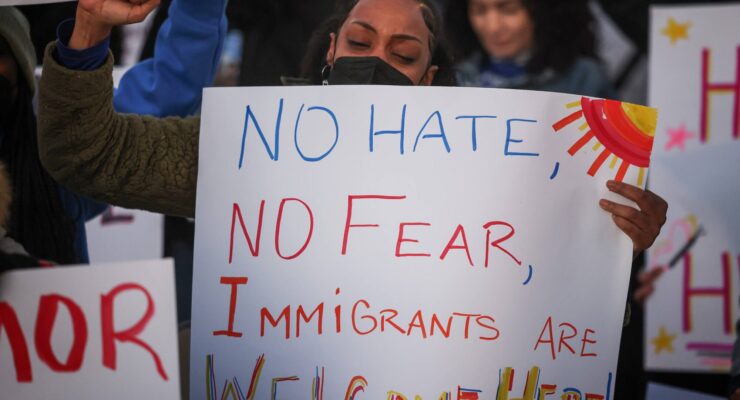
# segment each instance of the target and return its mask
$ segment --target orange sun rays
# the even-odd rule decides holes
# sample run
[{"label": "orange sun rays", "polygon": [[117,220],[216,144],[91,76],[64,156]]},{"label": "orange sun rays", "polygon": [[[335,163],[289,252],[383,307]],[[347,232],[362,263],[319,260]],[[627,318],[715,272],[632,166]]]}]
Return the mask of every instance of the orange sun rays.
[{"label": "orange sun rays", "polygon": [[621,159],[621,162],[614,177],[618,181],[623,181],[632,165],[638,168],[637,185],[642,186],[644,182],[645,170],[649,165],[654,133],[654,127],[657,120],[657,112],[653,109],[645,107],[632,105],[612,100],[592,99],[582,97],[580,101],[569,103],[565,107],[570,109],[580,107],[551,126],[556,133],[573,124],[578,126],[579,131],[585,131],[580,138],[576,140],[568,150],[569,155],[573,156],[586,146],[589,142],[596,141],[593,150],[600,152],[587,171],[588,175],[595,176],[610,156],[614,156],[608,168],[613,169]]}]

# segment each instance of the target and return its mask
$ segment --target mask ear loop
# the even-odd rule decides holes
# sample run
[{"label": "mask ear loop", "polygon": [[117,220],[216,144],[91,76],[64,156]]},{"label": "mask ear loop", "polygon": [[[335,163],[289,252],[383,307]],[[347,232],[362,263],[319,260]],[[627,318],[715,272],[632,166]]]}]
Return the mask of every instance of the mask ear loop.
[{"label": "mask ear loop", "polygon": [[326,63],[322,68],[320,74],[321,74],[322,84],[324,86],[329,86],[328,77],[330,70],[330,66]]}]

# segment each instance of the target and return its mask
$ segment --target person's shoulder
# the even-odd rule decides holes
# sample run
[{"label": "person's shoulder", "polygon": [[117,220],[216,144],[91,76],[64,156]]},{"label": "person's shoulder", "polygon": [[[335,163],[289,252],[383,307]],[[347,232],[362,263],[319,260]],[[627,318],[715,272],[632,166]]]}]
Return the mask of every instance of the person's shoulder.
[{"label": "person's shoulder", "polygon": [[614,92],[612,84],[602,64],[597,60],[590,57],[578,57],[572,64],[564,74],[564,78],[568,83],[572,92],[584,95],[598,97],[612,97]]},{"label": "person's shoulder", "polygon": [[480,52],[474,52],[474,53],[458,62],[455,66],[455,77],[457,82],[457,86],[470,86],[475,87],[480,86],[480,77],[482,56]]},{"label": "person's shoulder", "polygon": [[601,62],[593,58],[589,57],[577,57],[570,68],[570,70],[572,73],[591,78],[607,79],[607,75],[605,70]]}]

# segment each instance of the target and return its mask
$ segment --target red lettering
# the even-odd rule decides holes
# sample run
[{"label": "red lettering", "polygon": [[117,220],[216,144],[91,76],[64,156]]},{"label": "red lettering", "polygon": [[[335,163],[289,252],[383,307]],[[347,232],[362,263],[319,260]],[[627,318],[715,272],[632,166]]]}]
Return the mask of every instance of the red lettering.
[{"label": "red lettering", "polygon": [[464,338],[468,340],[469,334],[469,330],[470,318],[473,317],[477,317],[481,315],[479,314],[467,314],[454,312],[453,315],[456,316],[462,316],[466,317],[465,327],[464,334]]},{"label": "red lettering", "polygon": [[[555,360],[557,355],[561,353],[564,347],[574,355],[578,355],[568,340],[578,337],[579,333],[579,329],[571,323],[565,322],[559,324],[560,332],[556,354],[552,324],[552,317],[548,317],[535,345],[534,350],[537,350],[539,344],[546,343],[550,345],[552,359]],[[596,357],[597,353],[586,353],[586,347],[589,344],[596,344],[598,341],[589,338],[589,334],[597,333],[592,329],[586,328],[580,341],[581,342],[580,357]]]},{"label": "red lettering", "polygon": [[[540,343],[549,343],[551,350],[551,355],[553,360],[556,359],[554,342],[553,338],[552,323],[552,317],[548,317],[548,318],[539,336],[534,348],[534,351],[536,351]],[[549,335],[549,339],[543,341],[543,336],[547,332]]]},{"label": "red lettering", "polygon": [[[88,335],[86,320],[83,311],[75,302],[68,298],[57,294],[41,295],[37,316],[34,338],[36,350],[40,359],[54,372],[74,372],[79,370],[83,362]],[[56,320],[59,303],[63,303],[69,312],[73,329],[73,342],[65,363],[60,362],[52,350],[51,337]]]},{"label": "red lettering", "polygon": [[582,341],[582,345],[580,353],[581,358],[582,357],[595,357],[598,355],[595,353],[585,353],[586,344],[595,344],[598,342],[595,340],[590,340],[588,337],[589,333],[596,333],[594,330],[590,329],[586,329],[583,337],[581,341]]},{"label": "red lettering", "polygon": [[352,220],[353,204],[354,200],[404,200],[407,196],[393,196],[371,195],[349,195],[348,198],[347,214],[343,236],[342,251],[341,255],[346,255],[347,250],[348,238],[350,228],[357,228],[361,227],[368,228],[376,228],[380,225],[374,224],[352,224]]},{"label": "red lettering", "polygon": [[[295,198],[288,198],[282,200],[280,204],[277,218],[275,236],[275,248],[278,255],[282,258],[288,260],[296,258],[305,251],[311,239],[314,227],[314,217],[311,208],[306,203],[299,199]],[[285,205],[288,201],[293,201],[301,203],[308,213],[309,219],[309,231],[302,247],[295,253],[289,256],[283,256],[280,250],[279,241],[283,210]]]},{"label": "red lettering", "polygon": [[[458,225],[455,231],[440,256],[440,260],[444,260],[450,250],[454,249],[459,250],[465,250],[467,258],[471,267],[473,266],[473,264],[464,228],[462,225]],[[457,240],[458,236],[462,237],[462,245],[454,245]]]},{"label": "red lettering", "polygon": [[[393,327],[397,330],[402,334],[407,333],[399,326],[392,320],[398,315],[398,311],[393,309],[385,309],[380,311],[381,315],[381,332],[385,332],[385,324],[387,323]],[[391,315],[388,317],[386,317],[386,313]]]},{"label": "red lettering", "polygon": [[238,285],[245,285],[248,281],[248,277],[220,277],[220,284],[230,285],[230,298],[229,307],[228,326],[227,330],[212,331],[214,336],[242,337],[243,333],[234,331],[234,321],[237,299]]},{"label": "red lettering", "polygon": [[[103,365],[108,368],[114,370],[116,369],[116,348],[115,341],[119,341],[125,343],[129,342],[137,345],[149,353],[152,357],[155,363],[158,374],[167,382],[168,378],[159,356],[148,344],[137,337],[145,328],[155,311],[155,304],[150,294],[143,286],[133,283],[126,283],[117,286],[107,294],[101,295],[101,330],[103,353]],[[147,306],[146,311],[140,320],[130,328],[122,331],[116,331],[114,325],[114,302],[117,295],[127,291],[139,291],[145,295],[147,302]]]},{"label": "red lettering", "polygon": [[265,336],[265,320],[267,319],[271,325],[275,328],[277,328],[280,321],[284,319],[285,323],[285,339],[290,339],[290,306],[286,306],[280,314],[276,320],[266,307],[262,308],[260,313],[261,321],[261,336]]},{"label": "red lettering", "polygon": [[430,331],[430,336],[434,336],[435,326],[440,330],[442,334],[445,338],[449,338],[451,330],[451,326],[453,318],[452,316],[449,317],[446,326],[446,330],[443,328],[436,314],[432,314],[432,321]]},{"label": "red lettering", "polygon": [[299,305],[297,310],[296,321],[296,337],[300,337],[300,332],[301,318],[305,323],[309,323],[312,318],[318,313],[318,328],[317,326],[318,335],[322,335],[323,318],[323,314],[324,304],[320,303],[311,313],[311,314],[307,316],[302,305]]},{"label": "red lettering", "polygon": [[[335,328],[337,333],[341,333],[341,304],[336,306],[335,306],[334,310],[335,318]],[[339,295],[340,293],[340,288],[336,288],[335,295]]]},{"label": "red lettering", "polygon": [[2,332],[2,328],[5,328],[9,343],[11,348],[16,375],[17,382],[32,382],[32,372],[28,348],[25,338],[14,309],[6,302],[0,302],[0,335]]},{"label": "red lettering", "polygon": [[259,383],[260,376],[265,363],[265,355],[261,354],[256,361],[252,374],[250,381],[250,385],[247,392],[246,399],[254,399]]},{"label": "red lettering", "polygon": [[571,329],[572,334],[568,336],[564,336],[564,330],[561,329],[558,348],[558,353],[562,352],[562,347],[564,344],[572,354],[576,354],[574,350],[567,342],[567,340],[571,339],[577,336],[577,329],[570,323],[565,322],[558,325],[560,328],[567,327]]},{"label": "red lettering", "polygon": [[697,288],[692,285],[692,278],[693,262],[691,253],[687,252],[684,256],[683,297],[683,332],[692,332],[691,300],[695,297],[718,297],[722,302],[722,316],[724,332],[728,335],[731,331],[732,321],[732,304],[731,293],[732,289],[731,274],[731,255],[727,252],[723,253],[722,258],[722,284],[718,287],[703,287]]},{"label": "red lettering", "polygon": [[261,200],[260,206],[255,244],[254,245],[246,228],[240,208],[237,203],[233,203],[231,227],[230,232],[229,263],[232,264],[234,243],[234,235],[236,219],[238,218],[242,232],[252,255],[252,256],[257,257],[259,253],[263,216],[265,201]]},{"label": "red lettering", "polygon": [[[484,266],[489,267],[489,260],[490,248],[493,247],[498,249],[507,255],[519,265],[523,263],[507,250],[500,245],[500,244],[514,236],[515,228],[511,224],[501,221],[491,221],[482,226],[486,231],[486,242],[485,261]],[[509,228],[509,232],[504,236],[491,242],[491,228],[495,226],[504,226]]]},{"label": "red lettering", "polygon": [[401,253],[401,244],[405,242],[412,243],[418,243],[418,240],[404,238],[404,228],[407,226],[432,226],[428,223],[418,222],[407,222],[399,224],[398,235],[396,245],[396,249],[395,253],[396,257],[428,257],[431,255],[427,253]]},{"label": "red lettering", "polygon": [[477,391],[465,389],[458,385],[457,396],[457,400],[479,400],[479,392]]},{"label": "red lettering", "polygon": [[374,331],[377,327],[377,321],[374,317],[366,315],[362,316],[360,319],[369,319],[373,322],[372,328],[366,331],[361,331],[357,328],[355,315],[356,317],[357,305],[362,304],[368,309],[370,308],[369,303],[365,300],[359,300],[353,305],[352,314],[352,324],[354,331],[360,335],[366,335]]},{"label": "red lettering", "polygon": [[354,376],[350,381],[346,390],[345,399],[358,399],[357,394],[360,392],[364,392],[365,388],[368,384],[366,379],[362,376]]},{"label": "red lettering", "polygon": [[[486,337],[480,335],[478,339],[491,341],[495,340],[499,337],[500,333],[498,329],[492,325],[496,322],[492,317],[483,315],[485,316],[480,316],[476,318],[477,324],[482,328],[490,330],[494,332],[494,336]],[[490,325],[484,323],[483,321],[490,321]]]},{"label": "red lettering", "polygon": [[426,332],[426,328],[423,320],[422,311],[418,310],[414,315],[410,323],[409,324],[407,332],[407,336],[411,335],[413,328],[417,328],[421,330],[422,338],[426,339],[427,335]]},{"label": "red lettering", "polygon": [[134,214],[115,214],[115,206],[108,206],[101,216],[101,226],[105,226],[117,224],[130,224],[134,222]]},{"label": "red lettering", "polygon": [[733,139],[740,139],[740,45],[736,49],[736,55],[737,59],[735,69],[735,82],[730,82],[710,83],[710,49],[706,48],[702,49],[702,75],[700,117],[700,138],[702,143],[706,143],[710,136],[710,96],[714,94],[730,93],[734,95],[734,99],[732,129]]}]

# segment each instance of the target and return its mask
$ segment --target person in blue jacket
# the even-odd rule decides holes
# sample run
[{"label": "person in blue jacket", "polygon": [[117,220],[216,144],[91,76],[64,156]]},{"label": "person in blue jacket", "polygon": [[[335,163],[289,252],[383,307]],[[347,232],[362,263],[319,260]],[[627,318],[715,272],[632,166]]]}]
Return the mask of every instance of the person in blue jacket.
[{"label": "person in blue jacket", "polygon": [[[32,101],[35,91],[34,69],[36,62],[27,20],[13,7],[0,7],[0,159],[7,163],[13,185],[12,202],[8,233],[35,256],[64,264],[85,263],[89,261],[84,223],[102,213],[108,205],[78,195],[57,184],[44,170],[39,161]],[[202,88],[210,85],[215,75],[227,26],[225,11],[227,0],[174,0],[169,9],[169,16],[160,29],[156,41],[154,57],[135,65],[124,75],[114,96],[114,106],[118,112],[152,115],[158,117],[191,115],[200,107]],[[72,51],[64,46],[74,28],[74,20],[68,20],[59,25],[58,32],[60,38],[59,57],[80,70],[97,69],[98,46],[82,52]],[[78,12],[76,20],[88,17]],[[108,46],[106,42],[102,49],[107,53]]]}]

